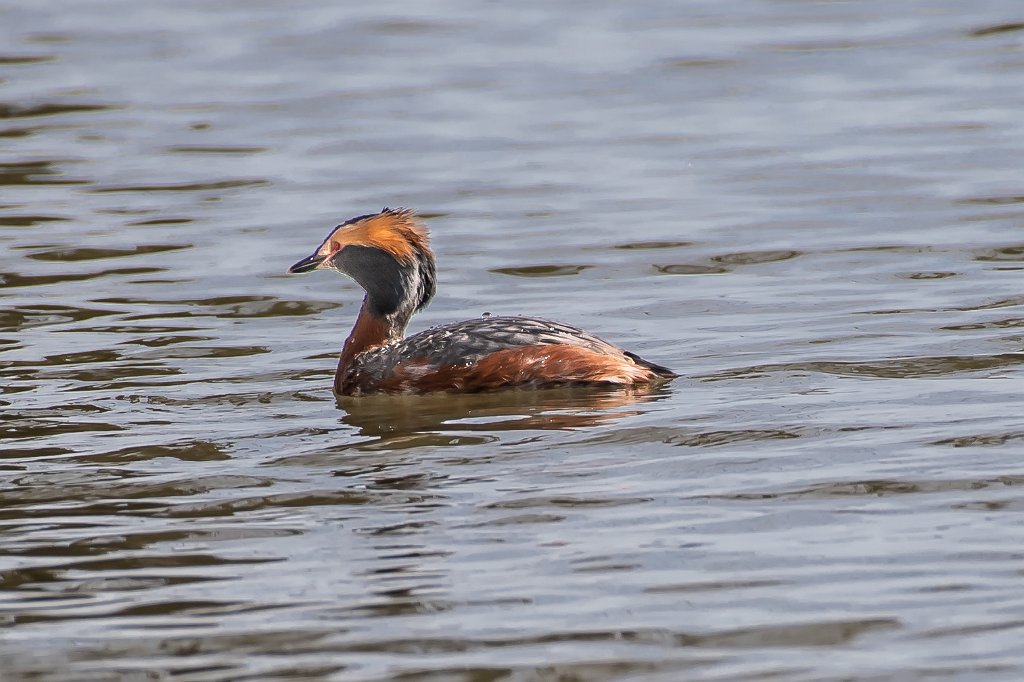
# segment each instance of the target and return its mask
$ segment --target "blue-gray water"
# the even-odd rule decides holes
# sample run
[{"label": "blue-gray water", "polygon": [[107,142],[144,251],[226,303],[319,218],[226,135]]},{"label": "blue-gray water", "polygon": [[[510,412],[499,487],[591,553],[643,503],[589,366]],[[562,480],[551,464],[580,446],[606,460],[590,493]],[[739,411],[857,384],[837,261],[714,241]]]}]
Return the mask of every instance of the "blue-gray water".
[{"label": "blue-gray water", "polygon": [[[1024,9],[1018,1],[807,1],[429,3],[35,0],[0,7],[0,680],[390,680],[444,682],[759,680],[1018,680],[1024,678],[1024,398]],[[652,394],[574,391],[334,401],[329,390],[334,361],[361,297],[353,284],[329,273],[283,275],[339,221],[386,205],[417,208],[432,226],[440,271],[440,295],[413,328],[490,312],[542,315],[578,324],[684,375]]]}]

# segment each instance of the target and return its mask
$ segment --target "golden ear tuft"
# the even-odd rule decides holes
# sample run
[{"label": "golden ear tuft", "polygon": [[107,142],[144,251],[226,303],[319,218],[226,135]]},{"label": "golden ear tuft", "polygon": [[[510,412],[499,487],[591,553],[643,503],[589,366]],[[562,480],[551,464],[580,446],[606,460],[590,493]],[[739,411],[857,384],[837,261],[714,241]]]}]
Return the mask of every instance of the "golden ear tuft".
[{"label": "golden ear tuft", "polygon": [[403,263],[411,263],[418,251],[429,254],[428,235],[427,229],[412,210],[404,208],[395,209],[385,208],[380,213],[364,215],[348,220],[335,228],[318,250],[319,255],[329,258],[335,256],[344,246],[353,245],[374,247],[386,251]]}]

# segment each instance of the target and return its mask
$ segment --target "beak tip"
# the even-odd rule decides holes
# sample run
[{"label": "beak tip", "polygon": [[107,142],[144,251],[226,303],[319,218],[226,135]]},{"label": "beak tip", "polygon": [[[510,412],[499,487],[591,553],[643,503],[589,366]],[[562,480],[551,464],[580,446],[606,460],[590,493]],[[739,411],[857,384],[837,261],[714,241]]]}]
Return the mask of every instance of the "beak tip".
[{"label": "beak tip", "polygon": [[288,274],[304,273],[316,269],[324,262],[325,258],[315,254],[314,255],[301,260],[290,266],[287,271]]}]

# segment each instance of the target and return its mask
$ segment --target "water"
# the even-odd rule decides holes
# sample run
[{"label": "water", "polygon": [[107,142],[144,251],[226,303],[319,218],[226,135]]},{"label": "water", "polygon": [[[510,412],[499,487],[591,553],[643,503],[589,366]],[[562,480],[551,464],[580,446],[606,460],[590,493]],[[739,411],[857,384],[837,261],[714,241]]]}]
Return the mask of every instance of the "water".
[{"label": "water", "polygon": [[[840,2],[431,3],[80,2],[9,3],[0,30],[0,279],[0,538],[0,679],[9,680],[631,680],[1020,679],[1024,673],[1022,510],[1024,188],[1024,21],[1017,2]],[[335,357],[359,304],[355,285],[326,273],[284,275],[339,221],[389,205],[416,207],[433,228],[441,292],[413,328],[488,313],[552,316],[590,329],[684,375],[654,392],[569,391],[335,401],[329,392]]]}]

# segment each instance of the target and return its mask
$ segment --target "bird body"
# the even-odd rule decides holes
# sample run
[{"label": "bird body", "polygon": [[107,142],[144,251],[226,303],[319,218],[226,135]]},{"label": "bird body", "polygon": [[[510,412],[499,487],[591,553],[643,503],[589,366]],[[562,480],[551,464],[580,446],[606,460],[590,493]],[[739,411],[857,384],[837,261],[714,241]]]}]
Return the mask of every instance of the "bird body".
[{"label": "bird body", "polygon": [[512,316],[488,316],[434,327],[410,336],[404,335],[410,316],[427,305],[435,290],[435,265],[425,228],[411,211],[386,209],[380,213],[357,217],[335,228],[313,254],[293,265],[288,272],[304,272],[316,269],[335,269],[354,278],[366,291],[362,308],[341,353],[334,383],[334,394],[342,396],[382,393],[473,392],[510,388],[538,388],[573,385],[604,385],[633,386],[660,382],[677,376],[669,369],[648,362],[574,326],[539,318]]}]

